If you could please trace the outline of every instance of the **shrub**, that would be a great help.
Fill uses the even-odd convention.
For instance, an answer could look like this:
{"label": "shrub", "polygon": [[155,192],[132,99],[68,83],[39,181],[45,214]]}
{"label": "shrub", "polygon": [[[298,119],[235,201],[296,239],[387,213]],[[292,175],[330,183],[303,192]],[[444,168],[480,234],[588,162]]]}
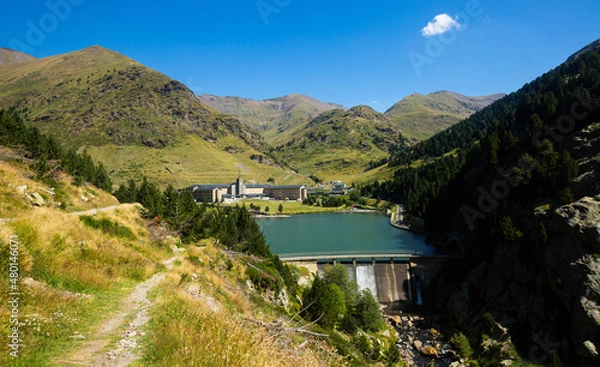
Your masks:
{"label": "shrub", "polygon": [[246,276],[250,279],[256,288],[260,291],[271,290],[277,293],[283,288],[283,282],[277,270],[267,266],[263,264],[251,264],[249,263],[247,267],[245,272]]}
{"label": "shrub", "polygon": [[98,220],[93,217],[84,215],[79,218],[86,226],[103,231],[104,233],[121,238],[128,239],[135,239],[135,236],[132,231],[128,228],[116,222],[111,221],[110,219],[104,218]]}
{"label": "shrub", "polygon": [[473,350],[471,346],[467,337],[463,333],[458,333],[453,336],[450,340],[451,344],[456,348],[461,356],[465,358],[470,359],[473,355]]}

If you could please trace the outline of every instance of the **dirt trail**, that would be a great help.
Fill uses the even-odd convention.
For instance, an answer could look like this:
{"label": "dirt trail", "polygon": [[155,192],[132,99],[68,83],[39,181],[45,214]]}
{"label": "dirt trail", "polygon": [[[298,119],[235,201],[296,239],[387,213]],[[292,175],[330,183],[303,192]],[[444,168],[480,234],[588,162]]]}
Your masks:
{"label": "dirt trail", "polygon": [[94,215],[100,212],[104,212],[114,210],[122,207],[126,207],[132,205],[130,204],[115,204],[117,205],[112,205],[107,207],[90,209],[85,211],[74,212],[68,213],[68,214],[80,216],[87,215]]}
{"label": "dirt trail", "polygon": [[[163,280],[168,272],[162,272],[137,285],[132,292],[123,303],[122,311],[104,321],[98,332],[82,343],[80,347],[68,357],[56,361],[58,365],[71,366],[110,367],[124,367],[139,359],[138,341],[143,327],[150,319],[148,310],[152,303],[148,298],[148,292]],[[121,334],[121,339],[115,343],[114,349],[106,351],[107,346],[112,338],[116,337],[115,332],[123,326],[125,330]],[[182,257],[179,255],[163,262],[169,271],[173,266],[173,262]],[[126,322],[127,317],[132,321]]]}

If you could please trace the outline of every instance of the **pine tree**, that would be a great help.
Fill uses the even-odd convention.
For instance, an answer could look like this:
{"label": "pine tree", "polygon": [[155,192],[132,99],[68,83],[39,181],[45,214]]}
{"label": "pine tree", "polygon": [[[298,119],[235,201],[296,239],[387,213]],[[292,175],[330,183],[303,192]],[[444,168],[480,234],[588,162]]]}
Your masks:
{"label": "pine tree", "polygon": [[159,216],[163,214],[162,198],[162,194],[158,187],[154,184],[147,181],[146,177],[144,177],[143,181],[139,188],[137,198],[140,204],[141,204],[145,207],[147,211],[146,215],[151,217],[155,216]]}
{"label": "pine tree", "polygon": [[327,328],[332,328],[338,324],[343,316],[346,312],[346,307],[343,293],[337,285],[333,284],[328,284],[317,276],[315,276],[310,289],[306,290],[303,296],[303,304],[306,309],[306,314],[311,321],[316,321],[321,325]]}

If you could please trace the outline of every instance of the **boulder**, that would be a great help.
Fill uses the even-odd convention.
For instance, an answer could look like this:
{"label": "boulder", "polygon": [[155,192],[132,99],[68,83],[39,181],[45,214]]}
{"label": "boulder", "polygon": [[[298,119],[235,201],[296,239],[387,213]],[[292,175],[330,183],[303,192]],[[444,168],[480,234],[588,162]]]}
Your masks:
{"label": "boulder", "polygon": [[34,192],[28,195],[29,199],[33,205],[38,206],[43,206],[45,205],[45,201],[42,196],[38,193],[36,192]]}
{"label": "boulder", "polygon": [[278,297],[278,302],[286,309],[290,308],[289,307],[289,300],[287,292],[285,289],[283,289],[279,292]]}
{"label": "boulder", "polygon": [[19,194],[25,194],[26,190],[28,189],[27,185],[23,185],[21,186],[17,186],[16,189]]}
{"label": "boulder", "polygon": [[429,346],[421,349],[420,351],[423,356],[430,358],[434,358],[438,359],[439,357],[438,351],[434,348]]}
{"label": "boulder", "polygon": [[591,341],[587,340],[578,348],[577,352],[579,356],[585,359],[593,359],[598,358],[598,352],[596,347]]}
{"label": "boulder", "polygon": [[566,233],[573,235],[586,242],[590,245],[591,252],[600,253],[600,196],[593,197],[585,197],[574,203],[560,207],[551,214],[551,222],[548,229]]}

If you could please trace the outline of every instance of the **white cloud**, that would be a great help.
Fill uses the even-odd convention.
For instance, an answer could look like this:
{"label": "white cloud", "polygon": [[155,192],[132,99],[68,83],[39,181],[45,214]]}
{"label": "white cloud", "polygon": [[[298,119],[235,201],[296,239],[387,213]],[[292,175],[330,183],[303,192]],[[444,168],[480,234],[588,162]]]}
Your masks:
{"label": "white cloud", "polygon": [[458,30],[463,26],[458,22],[458,17],[454,18],[445,13],[437,15],[421,30],[421,34],[425,37],[429,37],[439,35],[448,32],[454,28]]}

